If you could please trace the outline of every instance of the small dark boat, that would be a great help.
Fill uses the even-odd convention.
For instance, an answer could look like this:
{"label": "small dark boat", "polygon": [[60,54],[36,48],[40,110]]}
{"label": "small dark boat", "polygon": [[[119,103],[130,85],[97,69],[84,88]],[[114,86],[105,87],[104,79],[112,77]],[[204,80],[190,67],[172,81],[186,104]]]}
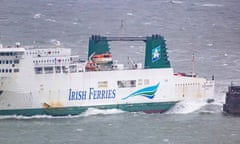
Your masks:
{"label": "small dark boat", "polygon": [[231,86],[228,87],[228,92],[226,93],[225,104],[223,106],[223,111],[230,114],[236,115],[240,115],[240,86],[233,85],[233,84],[232,82]]}

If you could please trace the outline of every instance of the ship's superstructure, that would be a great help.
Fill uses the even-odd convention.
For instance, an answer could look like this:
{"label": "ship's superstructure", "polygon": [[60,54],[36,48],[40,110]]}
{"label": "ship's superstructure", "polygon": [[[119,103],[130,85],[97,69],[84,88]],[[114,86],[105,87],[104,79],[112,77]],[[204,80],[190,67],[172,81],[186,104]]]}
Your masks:
{"label": "ship's superstructure", "polygon": [[[173,106],[178,102],[188,98],[194,98],[206,99],[213,96],[214,92],[214,80],[209,80],[193,76],[188,76],[184,74],[174,74],[169,61],[165,44],[163,37],[159,35],[154,35],[147,37],[110,37],[94,36],[90,37],[89,42],[88,60],[82,61],[79,56],[75,56],[71,54],[71,49],[65,48],[47,48],[43,49],[37,48],[23,48],[18,44],[14,47],[0,48],[0,115],[35,115],[39,114],[56,115],[75,115],[85,111],[90,107],[102,109],[107,109],[114,108],[126,111],[164,112]],[[112,54],[108,45],[108,41],[134,41],[137,40],[146,42],[145,61],[144,65],[140,64],[133,64],[131,68],[127,68],[122,64],[114,63]]]}

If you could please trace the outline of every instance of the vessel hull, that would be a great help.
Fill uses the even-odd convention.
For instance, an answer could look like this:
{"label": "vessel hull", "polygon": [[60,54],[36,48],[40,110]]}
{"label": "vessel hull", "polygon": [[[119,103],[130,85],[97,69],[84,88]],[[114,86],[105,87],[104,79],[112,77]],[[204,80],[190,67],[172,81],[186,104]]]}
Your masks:
{"label": "vessel hull", "polygon": [[158,103],[149,103],[131,104],[111,105],[91,106],[73,107],[45,108],[25,109],[18,109],[4,110],[0,110],[0,115],[17,115],[26,116],[43,115],[60,116],[75,115],[79,115],[85,112],[90,108],[94,108],[103,110],[110,109],[117,109],[128,112],[137,112],[142,111],[148,113],[160,113],[164,112],[168,110],[176,104],[178,102],[160,102]]}

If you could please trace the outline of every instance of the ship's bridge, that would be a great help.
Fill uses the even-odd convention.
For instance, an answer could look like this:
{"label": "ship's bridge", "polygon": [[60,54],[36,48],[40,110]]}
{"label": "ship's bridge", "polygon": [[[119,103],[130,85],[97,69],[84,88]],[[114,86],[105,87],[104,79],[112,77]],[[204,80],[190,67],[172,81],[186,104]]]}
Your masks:
{"label": "ship's bridge", "polygon": [[4,74],[5,73],[11,73],[15,72],[13,73],[19,72],[19,70],[18,66],[20,62],[20,58],[21,60],[25,52],[25,49],[24,48],[16,47],[14,48],[0,48],[0,73]]}

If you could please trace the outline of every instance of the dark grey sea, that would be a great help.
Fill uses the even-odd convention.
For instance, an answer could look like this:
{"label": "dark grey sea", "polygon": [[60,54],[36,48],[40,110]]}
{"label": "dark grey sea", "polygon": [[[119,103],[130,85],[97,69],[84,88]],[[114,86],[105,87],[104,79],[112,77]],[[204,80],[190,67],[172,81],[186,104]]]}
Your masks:
{"label": "dark grey sea", "polygon": [[[128,113],[116,110],[104,110],[91,109],[79,116],[56,117],[44,116],[25,117],[21,116],[0,117],[0,144],[90,144],[102,143],[107,144],[156,144],[160,143],[167,144],[240,144],[240,117],[229,116],[222,114],[222,105],[225,100],[225,92],[232,81],[240,81],[240,7],[240,0],[97,0],[40,0],[36,1],[30,0],[0,0],[0,39],[4,46],[13,45],[18,42],[27,47],[38,47],[53,46],[57,41],[61,41],[62,46],[72,48],[73,53],[81,55],[83,60],[87,58],[88,38],[93,34],[109,36],[146,36],[154,34],[162,34],[166,40],[171,64],[176,72],[191,72],[191,66],[192,54],[195,53],[195,72],[199,75],[208,78],[215,75],[216,85],[215,102],[211,104],[200,102],[188,101],[177,104],[174,108],[165,114]],[[111,42],[110,47],[115,59],[125,64],[129,56],[136,62],[143,62],[144,49],[145,45],[141,42]]]}

